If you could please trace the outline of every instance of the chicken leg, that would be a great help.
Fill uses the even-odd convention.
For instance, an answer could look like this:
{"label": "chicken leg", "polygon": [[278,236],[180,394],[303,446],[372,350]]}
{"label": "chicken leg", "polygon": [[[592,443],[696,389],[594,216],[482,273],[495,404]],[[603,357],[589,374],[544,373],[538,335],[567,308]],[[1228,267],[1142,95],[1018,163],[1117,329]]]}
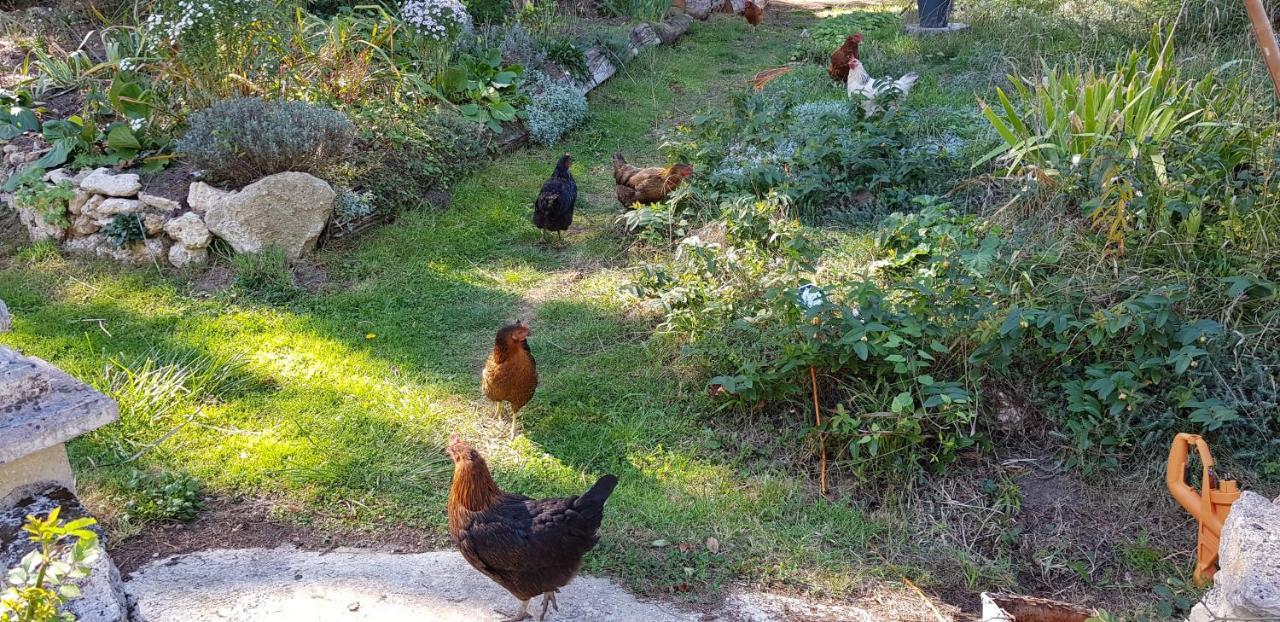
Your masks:
{"label": "chicken leg", "polygon": [[510,439],[513,440],[517,437],[517,412],[513,409],[511,413],[511,426]]}
{"label": "chicken leg", "polygon": [[551,605],[558,613],[558,606],[555,595],[558,590],[552,590],[544,593],[543,596],[542,609],[537,621],[542,622],[547,613],[548,605]]}
{"label": "chicken leg", "polygon": [[518,612],[513,616],[508,616],[508,614],[499,610],[495,610],[495,612],[507,617],[500,622],[519,622],[532,617],[528,612],[529,600],[525,600],[521,601],[521,606]]}

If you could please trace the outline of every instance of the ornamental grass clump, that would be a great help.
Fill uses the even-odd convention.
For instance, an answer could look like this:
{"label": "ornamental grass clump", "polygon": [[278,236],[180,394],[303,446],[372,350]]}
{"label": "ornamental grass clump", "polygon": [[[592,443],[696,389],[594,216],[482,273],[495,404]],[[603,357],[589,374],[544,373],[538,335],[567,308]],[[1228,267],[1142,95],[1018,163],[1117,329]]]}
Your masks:
{"label": "ornamental grass clump", "polygon": [[239,98],[220,102],[191,116],[190,129],[177,144],[177,151],[212,181],[238,187],[265,176],[286,171],[295,171],[323,175],[324,171],[344,158],[352,143],[355,128],[344,114],[320,105],[294,101],[269,101],[258,98]]}

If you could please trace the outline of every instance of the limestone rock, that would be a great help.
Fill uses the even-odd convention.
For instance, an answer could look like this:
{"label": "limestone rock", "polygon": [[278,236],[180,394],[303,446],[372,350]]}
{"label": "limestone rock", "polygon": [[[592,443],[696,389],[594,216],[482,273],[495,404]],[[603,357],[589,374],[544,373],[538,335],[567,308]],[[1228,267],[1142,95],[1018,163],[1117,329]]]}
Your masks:
{"label": "limestone rock", "polygon": [[142,209],[142,204],[139,200],[118,198],[107,198],[96,206],[96,216],[100,218],[111,218],[119,214],[132,214],[137,212]]}
{"label": "limestone rock", "polygon": [[211,233],[199,215],[192,212],[188,212],[179,217],[169,221],[164,226],[164,231],[180,245],[189,249],[199,249],[207,247],[211,240]]}
{"label": "limestone rock", "polygon": [[199,202],[204,211],[205,224],[214,235],[226,241],[239,253],[257,253],[274,246],[282,249],[288,258],[295,259],[313,249],[332,213],[335,193],[327,183],[309,174],[298,172],[285,172],[262,178],[237,192],[218,191],[204,184],[193,184],[187,201],[195,208]]}
{"label": "limestone rock", "polygon": [[32,242],[52,241],[56,242],[62,240],[66,233],[65,227],[55,223],[48,222],[43,215],[33,208],[19,207],[16,210],[20,221],[26,228]]}
{"label": "limestone rock", "polygon": [[84,207],[94,195],[83,190],[77,189],[73,198],[69,201],[68,210],[72,215],[81,215]]}
{"label": "limestone rock", "polygon": [[204,215],[208,208],[218,203],[227,192],[214,187],[204,182],[196,182],[189,186],[187,199],[190,207],[200,215]]}
{"label": "limestone rock", "polygon": [[166,212],[171,212],[179,210],[181,206],[179,202],[174,200],[140,191],[137,198],[145,205]]}
{"label": "limestone rock", "polygon": [[102,256],[106,256],[108,251],[104,250],[100,252],[99,249],[108,249],[112,248],[109,240],[102,233],[94,233],[83,237],[74,238],[67,241],[62,246],[63,250],[69,254],[85,257]]}
{"label": "limestone rock", "polygon": [[11,317],[7,307],[3,300],[0,300],[0,333],[5,333],[11,331]]}
{"label": "limestone rock", "polygon": [[1223,619],[1268,620],[1280,619],[1280,502],[1274,503],[1255,493],[1246,491],[1232,506],[1223,527],[1219,549],[1219,570],[1214,577],[1214,587],[1192,611],[1188,622],[1204,622]]}
{"label": "limestone rock", "polygon": [[126,174],[112,175],[107,168],[100,168],[93,171],[80,182],[80,186],[83,190],[112,197],[130,197],[136,195],[141,190],[141,182],[139,176],[135,174]]}
{"label": "limestone rock", "polygon": [[98,232],[101,227],[94,219],[84,215],[78,215],[73,218],[71,226],[69,230],[72,237],[84,237],[92,235]]}
{"label": "limestone rock", "polygon": [[5,405],[5,416],[0,418],[0,465],[69,440],[118,420],[118,411],[115,402],[46,362],[37,358],[25,357],[10,349],[0,346],[0,403]]}
{"label": "limestone rock", "polygon": [[144,211],[142,218],[142,222],[147,236],[158,236],[164,229],[166,222],[165,215],[152,211]]}
{"label": "limestone rock", "polygon": [[203,265],[208,261],[209,252],[207,248],[188,248],[179,243],[174,245],[169,249],[168,256],[169,262],[175,267],[181,269]]}
{"label": "limestone rock", "polygon": [[76,183],[74,176],[64,168],[59,168],[47,172],[43,177],[44,181],[56,186],[63,182],[66,182],[74,186]]}

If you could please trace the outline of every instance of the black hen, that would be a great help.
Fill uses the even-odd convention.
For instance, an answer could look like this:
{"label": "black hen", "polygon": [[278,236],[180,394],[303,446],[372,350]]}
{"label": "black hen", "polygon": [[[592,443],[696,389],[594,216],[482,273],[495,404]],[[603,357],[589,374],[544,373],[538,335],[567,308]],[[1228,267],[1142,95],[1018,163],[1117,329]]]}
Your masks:
{"label": "black hen", "polygon": [[576,183],[569,169],[572,162],[572,156],[566,153],[559,160],[551,177],[544,183],[534,204],[533,224],[543,232],[554,231],[562,238],[562,232],[568,229],[572,222],[577,193]]}
{"label": "black hen", "polygon": [[540,594],[543,598],[540,620],[546,615],[548,605],[556,606],[556,592],[571,581],[581,568],[583,557],[598,541],[596,533],[602,522],[604,505],[618,483],[616,476],[604,475],[582,496],[537,500],[500,490],[479,453],[455,435],[447,449],[456,466],[448,502],[449,530],[461,553],[471,565],[510,592],[521,601],[520,610],[507,622],[517,622],[526,616],[530,599]]}

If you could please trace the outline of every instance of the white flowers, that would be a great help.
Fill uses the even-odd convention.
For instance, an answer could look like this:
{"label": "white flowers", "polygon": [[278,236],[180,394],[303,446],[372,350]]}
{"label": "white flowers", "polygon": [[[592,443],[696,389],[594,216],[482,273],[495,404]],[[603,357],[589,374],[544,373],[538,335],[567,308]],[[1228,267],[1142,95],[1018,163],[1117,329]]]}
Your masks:
{"label": "white flowers", "polygon": [[452,34],[471,31],[472,20],[466,9],[459,0],[405,0],[401,6],[401,16],[403,20],[414,26],[419,33],[435,41],[443,41],[449,39]]}
{"label": "white flowers", "polygon": [[164,38],[170,42],[176,42],[190,29],[204,26],[204,20],[210,17],[224,25],[231,25],[250,15],[254,0],[178,0],[169,11],[159,11],[148,18],[144,26],[148,32]]}

